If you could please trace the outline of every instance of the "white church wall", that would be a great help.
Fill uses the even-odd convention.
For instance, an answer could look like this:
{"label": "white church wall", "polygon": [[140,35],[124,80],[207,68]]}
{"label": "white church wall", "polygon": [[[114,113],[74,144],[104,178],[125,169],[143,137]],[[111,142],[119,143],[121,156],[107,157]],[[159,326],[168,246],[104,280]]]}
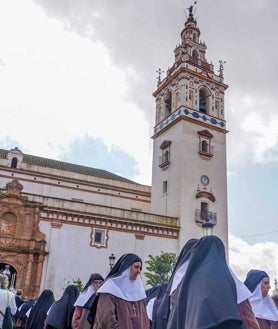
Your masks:
{"label": "white church wall", "polygon": [[96,272],[100,273],[105,277],[109,271],[109,256],[113,253],[116,257],[116,261],[122,254],[129,253],[134,253],[141,257],[143,261],[143,265],[142,278],[145,283],[144,273],[146,269],[145,261],[148,259],[148,255],[151,254],[155,256],[161,254],[161,251],[177,253],[177,239],[172,239],[148,236],[146,235],[143,240],[137,239],[134,233],[122,232],[109,230],[107,248],[98,248],[90,246],[90,238],[91,228],[65,224],[58,228],[58,226],[53,227],[50,222],[40,221],[40,230],[46,234],[47,250],[49,253],[44,262],[43,269],[43,274],[40,289],[52,289],[55,293],[56,298],[60,296],[67,285],[79,277],[85,285],[91,273]]}

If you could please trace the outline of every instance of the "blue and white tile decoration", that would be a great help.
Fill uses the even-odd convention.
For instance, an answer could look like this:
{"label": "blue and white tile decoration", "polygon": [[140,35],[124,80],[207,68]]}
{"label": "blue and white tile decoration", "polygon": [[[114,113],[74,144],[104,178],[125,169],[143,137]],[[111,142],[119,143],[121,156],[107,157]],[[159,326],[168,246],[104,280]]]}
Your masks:
{"label": "blue and white tile decoration", "polygon": [[164,120],[154,127],[154,134],[158,133],[161,130],[180,117],[190,117],[198,121],[203,122],[204,122],[213,126],[224,129],[226,124],[225,120],[218,119],[214,117],[212,117],[208,115],[197,111],[185,108],[183,109],[179,109],[177,110]]}

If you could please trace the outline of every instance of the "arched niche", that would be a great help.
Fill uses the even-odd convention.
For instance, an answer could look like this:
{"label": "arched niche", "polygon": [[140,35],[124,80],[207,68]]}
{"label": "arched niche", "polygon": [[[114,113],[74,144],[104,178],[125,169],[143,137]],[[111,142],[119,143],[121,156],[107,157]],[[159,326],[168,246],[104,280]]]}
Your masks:
{"label": "arched niche", "polygon": [[0,219],[0,234],[3,235],[14,235],[16,227],[17,219],[16,215],[14,213],[10,212],[7,212],[3,214]]}

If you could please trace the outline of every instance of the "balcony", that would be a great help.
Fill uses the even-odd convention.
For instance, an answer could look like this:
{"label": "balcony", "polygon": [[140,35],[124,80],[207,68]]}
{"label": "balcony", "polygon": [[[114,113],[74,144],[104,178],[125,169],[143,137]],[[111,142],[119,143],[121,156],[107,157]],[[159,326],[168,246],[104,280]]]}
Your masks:
{"label": "balcony", "polygon": [[163,155],[159,157],[159,166],[160,168],[164,168],[168,166],[169,166],[170,162],[169,157],[169,153],[167,153],[163,154]]}
{"label": "balcony", "polygon": [[205,223],[213,225],[213,226],[217,224],[217,213],[212,212],[208,211],[205,211],[200,209],[196,209],[195,212],[195,222],[201,226],[202,225]]}

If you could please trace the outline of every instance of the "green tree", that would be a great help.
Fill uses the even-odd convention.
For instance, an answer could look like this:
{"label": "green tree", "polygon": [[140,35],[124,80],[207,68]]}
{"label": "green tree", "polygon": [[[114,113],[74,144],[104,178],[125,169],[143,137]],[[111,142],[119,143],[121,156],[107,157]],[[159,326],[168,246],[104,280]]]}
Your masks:
{"label": "green tree", "polygon": [[80,293],[83,289],[83,285],[82,281],[79,277],[75,280],[73,280],[73,282],[77,287]]}
{"label": "green tree", "polygon": [[149,259],[145,262],[147,264],[146,268],[147,272],[143,272],[147,278],[146,282],[148,285],[155,286],[155,285],[164,283],[168,281],[169,281],[171,275],[174,267],[176,263],[177,259],[176,255],[174,253],[162,252],[161,253],[161,254],[157,256],[148,255]]}

